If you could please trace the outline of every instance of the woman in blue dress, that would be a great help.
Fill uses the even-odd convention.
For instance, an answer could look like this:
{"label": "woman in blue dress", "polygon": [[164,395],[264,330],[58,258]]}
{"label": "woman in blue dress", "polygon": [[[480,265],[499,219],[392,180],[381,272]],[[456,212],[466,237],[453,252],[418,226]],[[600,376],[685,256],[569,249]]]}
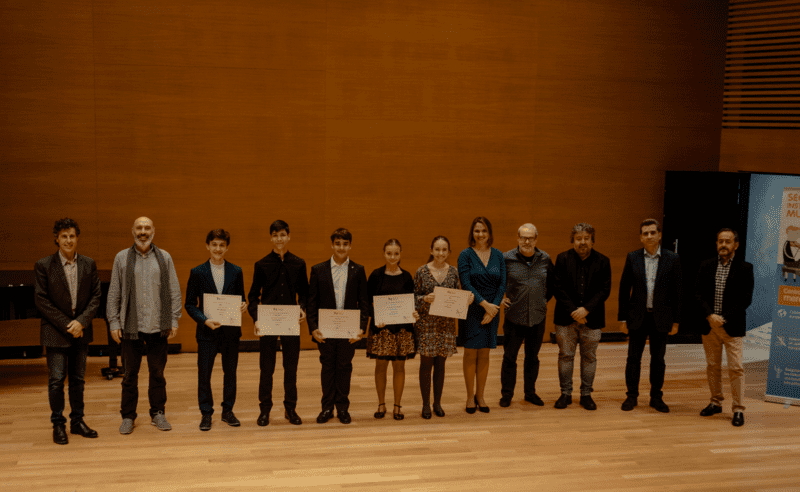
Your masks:
{"label": "woman in blue dress", "polygon": [[472,223],[469,236],[469,247],[461,252],[458,259],[458,269],[462,287],[474,295],[475,302],[469,306],[466,319],[460,323],[464,345],[463,368],[467,392],[466,412],[472,414],[478,409],[484,413],[489,413],[489,408],[484,401],[484,393],[489,367],[490,349],[496,348],[499,319],[499,307],[506,289],[506,268],[502,253],[491,246],[493,240],[491,223],[486,217],[476,217]]}

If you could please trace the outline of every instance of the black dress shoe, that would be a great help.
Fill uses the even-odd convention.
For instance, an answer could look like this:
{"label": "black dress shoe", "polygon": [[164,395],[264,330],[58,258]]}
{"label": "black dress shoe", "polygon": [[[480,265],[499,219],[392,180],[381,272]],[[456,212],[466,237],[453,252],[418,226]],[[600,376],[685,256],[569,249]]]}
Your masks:
{"label": "black dress shoe", "polygon": [[262,412],[259,416],[257,420],[257,425],[260,426],[267,426],[269,423],[269,413],[265,412]]}
{"label": "black dress shoe", "polygon": [[732,425],[735,426],[739,427],[744,425],[744,419],[743,412],[734,412],[732,420]]}
{"label": "black dress shoe", "polygon": [[210,415],[202,415],[201,421],[199,425],[199,429],[202,431],[208,431],[211,429],[212,425],[212,416]]}
{"label": "black dress shoe", "polygon": [[579,404],[583,407],[588,410],[594,410],[598,409],[596,404],[593,400],[590,395],[580,396]]}
{"label": "black dress shoe", "polygon": [[298,414],[296,413],[295,409],[285,409],[285,418],[293,425],[301,425],[302,421]]}
{"label": "black dress shoe", "polygon": [[558,409],[563,409],[567,407],[568,405],[572,404],[572,398],[570,395],[562,394],[559,398],[555,403],[554,407]]}
{"label": "black dress shoe", "polygon": [[241,425],[238,419],[231,410],[223,413],[221,417],[222,422],[224,422],[233,427],[237,427]]}
{"label": "black dress shoe", "polygon": [[[471,407],[467,406],[465,408],[466,413],[471,414],[472,414],[476,413],[477,409],[477,402],[475,407]],[[469,404],[469,401],[468,402]]]}
{"label": "black dress shoe", "polygon": [[487,406],[480,406],[480,405],[478,401],[477,396],[475,396],[475,402],[479,411],[482,413],[488,413],[490,412],[490,408]]}
{"label": "black dress shoe", "polygon": [[329,409],[321,411],[316,420],[318,424],[322,424],[328,422],[329,420],[333,418],[333,411]]}
{"label": "black dress shoe", "polygon": [[421,417],[424,419],[430,419],[432,418],[432,414],[431,409],[429,405],[423,405],[423,407],[421,413]]}
{"label": "black dress shoe", "polygon": [[700,416],[709,416],[720,413],[722,412],[722,408],[720,406],[712,404],[710,404],[702,410],[700,412]]}
{"label": "black dress shoe", "polygon": [[350,424],[351,422],[351,418],[350,414],[346,411],[338,411],[337,414],[338,420],[343,424]]}
{"label": "black dress shoe", "polygon": [[504,396],[499,400],[499,406],[505,408],[510,406],[513,398]]}
{"label": "black dress shoe", "polygon": [[68,444],[68,436],[66,432],[66,427],[62,424],[58,424],[53,427],[53,439],[54,443],[62,445]]}
{"label": "black dress shoe", "polygon": [[440,404],[435,403],[433,406],[433,410],[434,414],[438,417],[444,417],[445,413],[443,409]]}
{"label": "black dress shoe", "polygon": [[544,404],[543,400],[537,395],[535,394],[529,397],[527,395],[524,399],[524,400],[535,405],[539,406],[543,406]]}
{"label": "black dress shoe", "polygon": [[80,435],[87,438],[98,438],[98,433],[90,428],[82,421],[79,421],[70,425],[70,433]]}
{"label": "black dress shoe", "polygon": [[669,408],[667,404],[660,398],[651,398],[649,405],[651,407],[662,413],[669,413]]}
{"label": "black dress shoe", "polygon": [[625,411],[629,411],[634,410],[632,409],[638,405],[638,403],[637,398],[628,396],[626,400],[622,403],[621,410]]}

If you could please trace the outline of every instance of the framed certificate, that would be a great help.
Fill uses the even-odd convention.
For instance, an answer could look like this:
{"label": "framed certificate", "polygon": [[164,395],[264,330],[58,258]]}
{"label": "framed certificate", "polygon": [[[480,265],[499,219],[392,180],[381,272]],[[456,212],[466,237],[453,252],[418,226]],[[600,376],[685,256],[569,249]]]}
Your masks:
{"label": "framed certificate", "polygon": [[470,292],[466,290],[452,289],[436,286],[433,293],[435,297],[429,309],[429,314],[444,317],[462,319],[466,319],[467,315],[468,302]]}
{"label": "framed certificate", "polygon": [[399,324],[414,323],[413,313],[414,311],[414,294],[398,294],[396,295],[373,296],[373,302],[375,317],[375,323],[388,325]]}
{"label": "framed certificate", "polygon": [[360,310],[319,309],[319,329],[325,338],[352,339],[357,337],[361,333],[360,320]]}
{"label": "framed certificate", "polygon": [[234,295],[221,295],[205,293],[203,300],[204,315],[209,319],[220,323],[224,326],[241,326],[241,309],[242,297]]}
{"label": "framed certificate", "polygon": [[256,333],[259,336],[273,335],[294,336],[300,336],[300,331],[299,318],[301,313],[300,306],[294,305],[259,305],[257,314]]}

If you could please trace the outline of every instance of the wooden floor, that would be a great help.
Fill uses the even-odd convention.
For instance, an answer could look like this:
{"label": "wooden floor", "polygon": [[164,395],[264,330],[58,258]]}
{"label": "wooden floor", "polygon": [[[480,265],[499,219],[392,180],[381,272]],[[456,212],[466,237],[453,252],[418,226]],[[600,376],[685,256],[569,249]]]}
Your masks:
{"label": "wooden floor", "polygon": [[[99,376],[108,359],[90,357],[86,388],[86,422],[101,434],[95,441],[71,435],[69,446],[53,445],[46,388],[46,360],[0,360],[0,491],[51,491],[344,490],[462,491],[467,490],[611,490],[800,490],[800,408],[762,402],[766,363],[748,364],[746,426],[735,429],[730,423],[730,399],[721,415],[703,419],[698,414],[709,398],[701,346],[669,346],[665,399],[672,411],[663,415],[648,407],[646,395],[632,413],[619,410],[624,396],[625,343],[600,344],[594,396],[599,410],[588,412],[575,403],[563,411],[552,407],[558,395],[557,346],[547,343],[541,350],[542,367],[537,388],[547,405],[540,408],[521,401],[521,373],[515,400],[509,408],[499,408],[501,348],[493,350],[487,394],[492,413],[468,415],[464,412],[465,396],[460,354],[448,360],[444,402],[445,418],[421,419],[417,360],[408,361],[403,421],[375,420],[374,364],[360,350],[356,355],[351,396],[352,425],[342,425],[335,419],[321,426],[314,421],[319,411],[319,362],[315,350],[300,353],[298,412],[304,420],[303,426],[293,426],[283,419],[279,402],[269,427],[257,427],[258,353],[241,353],[236,413],[244,425],[234,429],[220,422],[218,409],[211,432],[200,432],[196,395],[196,353],[170,355],[167,367],[167,416],[174,430],[162,433],[148,424],[146,387],[140,386],[139,419],[132,435],[119,435],[120,378],[109,382]],[[218,362],[212,383],[218,403],[221,396],[221,369]],[[282,367],[277,372],[278,403],[282,396]],[[139,381],[148,381],[144,364]],[[643,396],[649,387],[645,368]]]}

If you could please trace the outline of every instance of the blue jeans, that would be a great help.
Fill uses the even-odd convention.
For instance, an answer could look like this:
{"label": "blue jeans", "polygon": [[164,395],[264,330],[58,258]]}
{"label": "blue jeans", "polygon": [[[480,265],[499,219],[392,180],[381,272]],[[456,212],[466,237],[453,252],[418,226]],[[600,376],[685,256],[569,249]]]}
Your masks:
{"label": "blue jeans", "polygon": [[596,352],[601,336],[601,330],[589,328],[585,325],[576,323],[566,326],[556,326],[556,338],[559,348],[559,355],[558,364],[561,393],[568,396],[572,395],[573,385],[572,381],[576,346],[580,344],[581,366],[581,396],[591,396],[597,363],[596,358]]}
{"label": "blue jeans", "polygon": [[48,394],[51,411],[51,421],[54,425],[66,425],[66,420],[63,413],[65,407],[64,386],[65,379],[69,378],[70,423],[73,424],[83,420],[84,414],[84,379],[89,346],[81,343],[67,348],[53,347],[47,347],[46,358],[49,371]]}

